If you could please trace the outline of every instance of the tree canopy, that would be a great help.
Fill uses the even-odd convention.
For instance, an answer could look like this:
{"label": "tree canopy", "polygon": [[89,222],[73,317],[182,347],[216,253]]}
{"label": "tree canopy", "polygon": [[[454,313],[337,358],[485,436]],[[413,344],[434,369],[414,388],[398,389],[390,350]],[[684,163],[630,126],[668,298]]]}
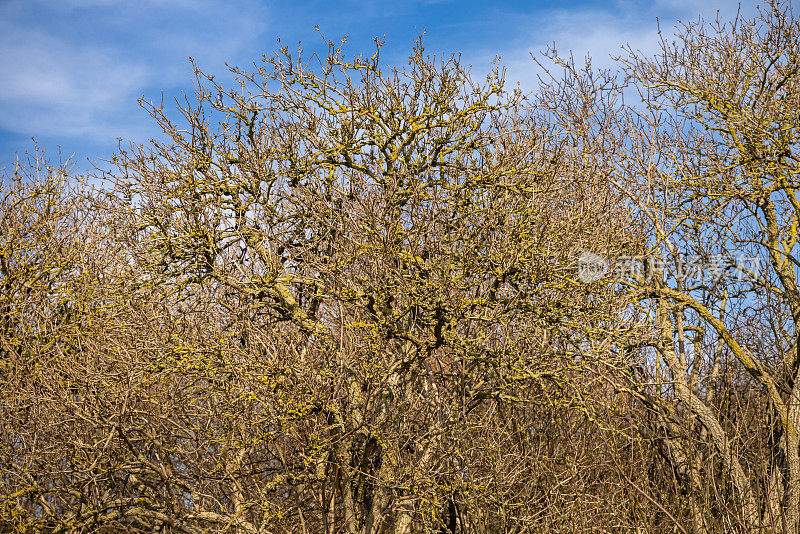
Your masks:
{"label": "tree canopy", "polygon": [[800,526],[800,436],[797,267],[800,79],[800,24],[788,2],[771,2],[756,19],[687,24],[662,41],[659,54],[625,53],[614,71],[600,71],[548,50],[539,89],[528,95],[506,85],[501,64],[480,81],[455,57],[435,58],[417,41],[405,65],[393,67],[380,60],[380,41],[371,55],[347,56],[341,43],[325,40],[329,53],[307,57],[283,47],[250,70],[231,68],[237,82],[227,87],[195,68],[195,94],[179,104],[179,117],[159,106],[141,102],[165,135],[160,140],[121,148],[94,176],[74,176],[68,164],[53,166],[38,153],[13,163],[2,179],[0,213],[0,530],[27,532],[322,532],[327,533],[661,531],[797,533]]}

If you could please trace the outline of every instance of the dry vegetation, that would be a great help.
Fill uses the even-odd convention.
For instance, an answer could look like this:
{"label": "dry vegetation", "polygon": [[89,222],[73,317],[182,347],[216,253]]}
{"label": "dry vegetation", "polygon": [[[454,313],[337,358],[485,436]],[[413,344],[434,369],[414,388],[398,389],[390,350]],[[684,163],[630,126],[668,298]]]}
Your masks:
{"label": "dry vegetation", "polygon": [[[789,3],[773,2],[755,19],[684,25],[653,58],[632,52],[620,58],[618,72],[597,72],[549,52],[549,76],[527,97],[504,86],[501,66],[477,83],[457,60],[433,60],[418,42],[404,68],[390,69],[375,55],[349,58],[331,41],[327,57],[302,58],[283,48],[254,71],[234,70],[240,83],[227,88],[196,70],[196,99],[185,102],[176,122],[160,108],[146,106],[167,140],[122,150],[113,157],[113,169],[83,181],[35,156],[10,166],[0,189],[0,532],[310,533],[759,532],[797,533],[800,526],[800,431],[798,237],[800,217],[800,24]],[[587,250],[632,269],[587,284],[578,274],[578,258]],[[732,254],[752,258],[748,272],[728,262]]]}

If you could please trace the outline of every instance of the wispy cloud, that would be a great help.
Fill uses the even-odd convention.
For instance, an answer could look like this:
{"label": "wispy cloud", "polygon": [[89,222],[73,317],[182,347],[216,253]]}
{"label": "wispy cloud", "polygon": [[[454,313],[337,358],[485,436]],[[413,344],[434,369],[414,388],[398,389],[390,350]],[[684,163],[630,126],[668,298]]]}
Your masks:
{"label": "wispy cloud", "polygon": [[149,121],[137,110],[136,99],[143,94],[153,98],[162,89],[169,89],[183,83],[189,76],[189,56],[193,56],[200,65],[218,72],[224,69],[225,60],[252,59],[256,56],[258,37],[268,25],[268,12],[253,1],[226,2],[221,0],[185,0],[167,3],[150,1],[129,2],[116,0],[14,1],[0,5],[0,70],[5,80],[0,96],[0,128],[25,136],[81,137],[98,143],[113,143],[114,138],[145,138],[150,128]]}
{"label": "wispy cloud", "polygon": [[699,16],[703,17],[707,20],[713,20],[717,13],[724,19],[731,19],[736,16],[737,12],[744,14],[751,14],[755,13],[755,5],[751,2],[740,2],[728,0],[705,0],[701,2],[694,0],[656,0],[654,4],[654,9],[658,11],[667,10],[672,10],[678,14],[686,20],[687,16],[695,19]]}
{"label": "wispy cloud", "polygon": [[[712,0],[701,3],[690,0],[658,0],[648,6],[626,0],[615,2],[610,2],[601,7],[593,6],[582,9],[554,9],[538,13],[525,21],[531,29],[522,31],[521,43],[501,51],[502,62],[507,68],[507,80],[512,83],[519,83],[524,90],[532,90],[539,85],[538,79],[544,72],[533,60],[532,55],[537,58],[549,46],[554,46],[562,56],[573,55],[578,63],[590,56],[593,68],[615,68],[615,57],[626,55],[628,48],[646,55],[654,53],[659,49],[660,33],[669,38],[680,21],[697,21],[699,17],[712,22],[718,15],[724,20],[731,20],[739,13],[743,16],[753,15],[756,10],[753,4],[740,6],[734,2],[723,0]],[[476,59],[476,63],[488,64],[489,53],[485,53],[483,60]]]}
{"label": "wispy cloud", "polygon": [[30,135],[106,136],[122,100],[135,100],[135,94],[152,78],[152,69],[143,62],[129,59],[121,62],[113,50],[83,46],[47,35],[35,30],[7,29],[0,40],[0,47],[4,52],[0,61],[0,70],[14,74],[7,77],[6,85],[0,97],[0,126],[8,130]]}
{"label": "wispy cloud", "polygon": [[[155,125],[135,104],[140,96],[158,101],[163,90],[167,99],[190,88],[190,55],[201,69],[226,80],[225,63],[246,67],[266,52],[274,51],[278,35],[290,46],[302,39],[307,56],[322,44],[313,29],[316,24],[331,39],[350,34],[349,52],[372,52],[372,37],[386,35],[389,43],[381,55],[387,62],[403,64],[413,40],[422,29],[427,29],[426,44],[431,53],[463,52],[464,62],[472,64],[476,78],[489,69],[493,57],[500,54],[509,82],[520,82],[524,89],[535,89],[540,71],[529,56],[554,43],[563,54],[572,51],[578,60],[590,53],[595,67],[612,67],[611,55],[620,54],[625,43],[648,54],[657,48],[659,20],[662,31],[669,32],[677,20],[713,19],[718,11],[725,20],[735,17],[739,5],[727,0],[661,0],[569,1],[570,8],[542,0],[521,3],[503,0],[494,3],[442,0],[348,0],[338,3],[310,0],[273,1],[251,0],[0,0],[0,134],[0,160],[8,159],[12,151],[27,148],[21,141],[31,136],[48,139],[48,147],[65,142],[73,150],[107,155],[118,137],[139,142],[158,134]],[[752,4],[742,7],[744,14],[755,12]]]}

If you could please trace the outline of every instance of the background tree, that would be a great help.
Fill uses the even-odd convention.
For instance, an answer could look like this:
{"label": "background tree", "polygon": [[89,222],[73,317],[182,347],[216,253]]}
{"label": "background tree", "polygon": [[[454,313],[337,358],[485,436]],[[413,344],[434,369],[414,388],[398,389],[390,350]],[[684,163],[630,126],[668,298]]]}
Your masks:
{"label": "background tree", "polygon": [[798,55],[800,27],[789,2],[769,2],[755,19],[686,24],[672,40],[664,39],[656,57],[633,53],[620,62],[644,104],[630,108],[631,142],[620,167],[619,185],[628,191],[633,204],[648,218],[652,247],[641,263],[640,275],[627,278],[633,303],[653,329],[641,362],[648,370],[632,393],[660,417],[660,444],[682,488],[695,531],[797,532],[800,515],[800,459],[798,455],[797,331],[800,297],[797,291],[797,235],[798,117],[800,81]]}

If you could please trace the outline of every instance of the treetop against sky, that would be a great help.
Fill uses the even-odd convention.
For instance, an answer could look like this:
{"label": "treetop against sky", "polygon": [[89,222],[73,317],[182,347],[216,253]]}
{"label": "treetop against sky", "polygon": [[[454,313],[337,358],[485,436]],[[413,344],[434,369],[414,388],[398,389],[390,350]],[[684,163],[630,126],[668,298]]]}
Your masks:
{"label": "treetop against sky", "polygon": [[[424,31],[426,50],[438,54],[460,53],[475,75],[487,71],[496,55],[508,69],[507,79],[529,89],[535,86],[537,70],[529,55],[553,43],[562,51],[571,50],[579,57],[589,53],[599,65],[611,63],[609,57],[627,43],[644,51],[655,48],[658,27],[671,30],[676,21],[715,17],[717,12],[729,19],[736,15],[737,5],[733,1],[713,0],[701,4],[687,0],[617,1],[566,0],[556,3],[539,0],[490,2],[434,0],[307,1],[219,0],[4,0],[0,2],[0,70],[4,81],[0,97],[0,162],[6,163],[33,147],[32,137],[53,157],[74,155],[79,168],[89,168],[86,158],[107,157],[117,146],[117,140],[142,142],[157,134],[155,126],[137,104],[139,97],[171,106],[182,91],[191,93],[190,56],[201,70],[217,75],[220,82],[231,78],[225,64],[246,66],[277,49],[277,39],[294,48],[299,41],[307,53],[321,48],[323,42],[314,27],[331,40],[347,35],[351,53],[372,52],[374,37],[386,37],[383,57],[388,64],[403,64],[415,38]],[[740,7],[743,13],[755,12],[755,2],[746,2]]]}

